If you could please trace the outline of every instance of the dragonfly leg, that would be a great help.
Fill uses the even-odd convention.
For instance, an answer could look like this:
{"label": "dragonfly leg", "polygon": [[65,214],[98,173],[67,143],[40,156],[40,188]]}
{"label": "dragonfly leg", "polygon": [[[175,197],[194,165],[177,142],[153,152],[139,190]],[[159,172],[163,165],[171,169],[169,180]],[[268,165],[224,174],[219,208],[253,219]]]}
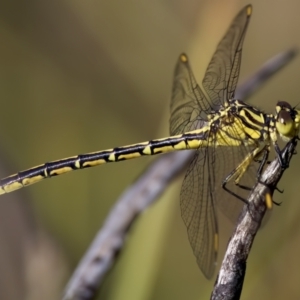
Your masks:
{"label": "dragonfly leg", "polygon": [[268,147],[264,147],[262,151],[258,154],[261,155],[263,151],[263,156],[261,160],[259,162],[260,164],[257,171],[257,177],[259,180],[262,174],[263,169],[265,165],[271,163],[268,161],[269,153],[269,149]]}
{"label": "dragonfly leg", "polygon": [[[253,159],[254,161],[259,163],[260,164],[257,171],[257,174],[258,182],[262,173],[263,167],[264,169],[265,164],[268,164],[269,149],[268,146],[266,146],[263,148],[255,154],[255,156]],[[241,184],[239,182],[240,178],[241,178],[245,171],[242,173],[241,173],[235,181],[235,184],[242,189],[250,191],[252,190],[252,188]],[[258,159],[262,154],[263,152],[263,156],[262,159]]]}
{"label": "dragonfly leg", "polygon": [[275,153],[276,152],[281,166],[283,169],[287,169],[289,167],[289,163],[285,160],[284,160],[282,156],[281,151],[276,141],[274,144]]}
{"label": "dragonfly leg", "polygon": [[[226,177],[223,182],[222,184],[222,188],[230,194],[237,198],[238,199],[242,201],[246,204],[248,204],[248,201],[242,197],[232,191],[226,187],[226,185],[229,180],[226,179],[229,177]],[[230,174],[229,175],[230,177]]]}
{"label": "dragonfly leg", "polygon": [[268,160],[269,153],[270,149],[266,147],[266,148],[263,149],[262,152],[258,153],[261,154],[263,151],[264,153],[264,155],[262,159],[258,159],[259,155],[256,155],[258,156],[254,158],[254,161],[260,164],[260,165],[257,173],[259,178],[262,172],[262,170],[265,165],[268,165],[272,162]]}
{"label": "dragonfly leg", "polygon": [[[253,188],[251,188],[238,183],[242,177],[247,170],[249,166],[253,160],[254,159],[260,156],[263,151],[267,151],[267,149],[265,145],[262,149],[259,147],[256,148],[246,156],[246,157],[233,171],[229,173],[223,181],[222,184],[222,188],[229,193],[245,203],[248,204],[248,201],[242,197],[232,191],[226,186],[228,182],[235,178],[234,181],[236,185],[242,189],[250,191]],[[264,156],[260,165],[259,169],[260,173],[265,163],[265,162],[268,157],[268,155],[264,155]]]}
{"label": "dragonfly leg", "polygon": [[[269,149],[264,149],[264,155],[260,163],[257,174],[258,178],[258,182],[266,186],[267,186],[266,184],[260,181],[260,179],[264,165],[269,163],[268,159],[269,153]],[[279,206],[280,206],[282,202],[278,202],[274,201],[270,194],[269,194],[271,198],[271,202],[276,205]],[[285,191],[280,189],[276,186],[275,189],[276,190],[280,193],[282,193]]]}
{"label": "dragonfly leg", "polygon": [[279,189],[276,185],[275,190],[276,190],[280,193],[282,193],[280,194],[284,193],[284,189]]}
{"label": "dragonfly leg", "polygon": [[[257,174],[258,178],[258,182],[264,185],[266,185],[266,184],[260,181],[260,179],[264,165],[271,163],[268,160],[269,153],[269,149],[264,148],[266,149],[262,150],[264,151],[264,155],[261,161],[260,162],[260,166],[259,166]],[[272,199],[272,201],[275,205],[280,206],[281,204],[281,202],[277,202]],[[282,193],[285,191],[280,189],[276,186],[275,189],[276,190],[280,193]]]}

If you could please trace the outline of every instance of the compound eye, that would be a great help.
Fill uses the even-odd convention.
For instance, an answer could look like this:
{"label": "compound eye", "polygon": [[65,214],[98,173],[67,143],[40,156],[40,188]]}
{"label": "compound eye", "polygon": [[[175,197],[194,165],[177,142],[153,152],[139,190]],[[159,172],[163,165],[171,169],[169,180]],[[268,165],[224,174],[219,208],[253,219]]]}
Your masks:
{"label": "compound eye", "polygon": [[293,136],[294,132],[294,122],[289,112],[285,110],[281,110],[278,114],[277,118],[276,127],[278,131],[281,135],[289,137],[289,136]]}

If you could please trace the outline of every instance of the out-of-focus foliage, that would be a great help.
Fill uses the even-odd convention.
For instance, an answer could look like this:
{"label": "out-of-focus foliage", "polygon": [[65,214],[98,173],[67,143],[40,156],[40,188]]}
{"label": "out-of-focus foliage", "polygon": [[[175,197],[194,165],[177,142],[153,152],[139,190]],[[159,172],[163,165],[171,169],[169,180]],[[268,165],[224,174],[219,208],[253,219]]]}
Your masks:
{"label": "out-of-focus foliage", "polygon": [[[168,110],[173,71],[177,57],[183,51],[188,52],[196,78],[200,81],[215,47],[236,14],[248,1],[126,1],[33,1],[5,0],[0,5],[0,94],[1,108],[0,131],[2,158],[13,173],[43,162],[81,153],[109,148],[168,135]],[[116,267],[109,276],[99,296],[108,299],[207,299],[213,283],[206,281],[198,269],[188,242],[184,226],[179,213],[179,193],[180,181],[178,180],[171,191],[144,215],[131,230],[128,245]],[[17,199],[33,206],[33,214],[25,215],[29,224],[34,217],[55,237],[72,269],[76,264],[101,224],[117,196],[136,178],[150,160],[145,158],[73,173],[40,183],[22,191],[30,201]],[[276,201],[284,201],[283,205],[272,212],[268,222],[256,239],[249,261],[242,299],[294,299],[299,297],[300,247],[298,186],[300,182],[297,175],[299,158],[295,156],[280,185],[286,192],[282,195],[276,194]],[[300,44],[300,20],[298,15],[300,3],[291,0],[278,2],[257,0],[252,2],[254,9],[244,47],[241,78],[245,78],[271,56],[287,48]],[[252,98],[251,103],[271,112],[278,100],[285,100],[295,105],[299,103],[300,87],[299,82],[300,62],[297,58]],[[10,226],[5,226],[1,217],[0,226],[7,229],[6,235],[16,238],[16,243],[0,236],[1,244],[16,250],[21,239],[15,233],[24,227],[17,216],[10,219]],[[42,274],[51,274],[50,278],[35,275],[37,289],[47,282],[61,277],[66,267],[62,263],[56,268],[35,269]],[[0,275],[0,291],[4,285],[20,291],[34,288],[25,280],[16,280],[3,271]],[[10,268],[22,278],[29,272],[27,264],[20,264],[17,269]],[[225,220],[221,229],[226,244],[231,227]],[[4,206],[1,210],[10,215],[10,209]],[[0,201],[9,201],[8,196],[2,196]],[[56,283],[58,290],[65,283]]]}

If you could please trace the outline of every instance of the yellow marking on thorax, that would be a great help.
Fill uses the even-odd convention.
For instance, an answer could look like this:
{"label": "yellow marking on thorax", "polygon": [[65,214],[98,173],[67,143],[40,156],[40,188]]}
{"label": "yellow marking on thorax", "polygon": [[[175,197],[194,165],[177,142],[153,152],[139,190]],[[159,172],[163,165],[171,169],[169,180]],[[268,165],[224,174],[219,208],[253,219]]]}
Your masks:
{"label": "yellow marking on thorax", "polygon": [[265,122],[263,114],[261,112],[258,116],[257,114],[252,112],[251,110],[245,108],[241,110],[239,114],[242,116],[244,116],[247,121],[247,122],[256,127],[260,125],[256,125],[258,124],[252,122],[251,119],[249,119],[246,115],[246,109],[247,111],[251,116],[251,117],[259,123],[261,123],[261,126],[263,126]]}
{"label": "yellow marking on thorax", "polygon": [[247,134],[253,139],[256,140],[260,138],[261,136],[260,131],[249,128],[250,127],[245,126],[244,129]]}
{"label": "yellow marking on thorax", "polygon": [[[219,146],[239,146],[242,144],[241,139],[243,139],[242,131],[240,132],[242,133],[237,135],[237,132],[230,126],[225,126],[221,128],[223,129],[221,130],[219,130],[216,135],[216,145]],[[231,136],[239,138],[236,140],[230,137]],[[229,136],[224,132],[228,132]]]}
{"label": "yellow marking on thorax", "polygon": [[[261,113],[258,114],[260,115],[253,113],[250,112],[251,115],[253,119],[255,119],[259,124],[260,122],[262,127],[265,123],[265,120],[263,114]],[[259,126],[261,125],[254,124],[253,125]]]}
{"label": "yellow marking on thorax", "polygon": [[[235,118],[234,123],[233,123],[227,126],[222,127],[222,130],[227,132],[229,136],[233,137],[232,138],[228,137],[223,137],[225,140],[225,145],[239,146],[240,145],[244,142],[245,142],[246,140],[248,144],[253,144],[253,140],[252,142],[251,139],[252,139],[255,140],[260,139],[261,135],[260,131],[258,130],[253,129],[245,125],[241,120]],[[248,142],[247,139],[247,135],[251,137],[251,138],[250,141],[248,138]]]}

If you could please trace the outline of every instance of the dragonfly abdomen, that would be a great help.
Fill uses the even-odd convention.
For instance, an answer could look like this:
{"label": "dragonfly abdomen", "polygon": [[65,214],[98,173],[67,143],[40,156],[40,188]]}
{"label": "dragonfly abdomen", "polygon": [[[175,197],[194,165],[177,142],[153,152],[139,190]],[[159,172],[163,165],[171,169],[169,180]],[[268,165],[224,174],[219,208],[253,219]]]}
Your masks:
{"label": "dragonfly abdomen", "polygon": [[0,182],[0,194],[8,193],[21,188],[35,183],[47,178],[63,174],[71,171],[95,166],[111,162],[116,162],[135,158],[146,155],[153,155],[170,152],[175,150],[196,149],[207,144],[207,137],[208,129],[205,128],[171,137],[160,139],[150,141],[101,151],[78,155],[60,160],[49,162],[30,169],[25,170],[3,179]]}

